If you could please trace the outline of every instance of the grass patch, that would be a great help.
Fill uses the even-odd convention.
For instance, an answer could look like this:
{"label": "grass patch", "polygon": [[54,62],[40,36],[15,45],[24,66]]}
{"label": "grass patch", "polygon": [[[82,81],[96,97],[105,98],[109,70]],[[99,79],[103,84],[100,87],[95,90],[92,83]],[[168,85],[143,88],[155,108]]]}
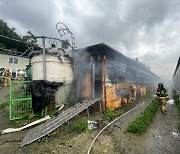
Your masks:
{"label": "grass patch", "polygon": [[69,127],[70,128],[68,128],[70,132],[79,133],[80,133],[87,130],[88,128],[87,119],[82,119],[74,121],[73,122]]}
{"label": "grass patch", "polygon": [[0,104],[0,110],[4,108],[9,105],[9,102],[5,102],[5,103]]}
{"label": "grass patch", "polygon": [[145,131],[152,122],[157,112],[159,106],[157,101],[155,100],[153,100],[150,104],[145,110],[145,111],[140,114],[137,118],[128,125],[127,130],[129,132],[131,132],[135,134],[142,134],[144,131],[145,133]]}
{"label": "grass patch", "polygon": [[180,100],[178,95],[174,95],[174,101],[176,105],[178,112],[179,121],[178,128],[180,131]]}
{"label": "grass patch", "polygon": [[110,111],[108,108],[104,113],[103,115],[103,119],[104,121],[108,121],[109,122],[123,114],[123,111],[119,109],[119,110],[114,111]]}

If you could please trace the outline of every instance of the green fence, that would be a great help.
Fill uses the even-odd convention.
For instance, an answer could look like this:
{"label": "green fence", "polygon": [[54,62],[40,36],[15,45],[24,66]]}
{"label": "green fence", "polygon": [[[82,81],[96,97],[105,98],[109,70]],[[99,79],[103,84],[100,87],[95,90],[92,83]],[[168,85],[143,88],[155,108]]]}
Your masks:
{"label": "green fence", "polygon": [[10,90],[10,120],[14,120],[18,119],[27,118],[34,115],[32,109],[32,100],[30,86],[30,81],[11,81]]}

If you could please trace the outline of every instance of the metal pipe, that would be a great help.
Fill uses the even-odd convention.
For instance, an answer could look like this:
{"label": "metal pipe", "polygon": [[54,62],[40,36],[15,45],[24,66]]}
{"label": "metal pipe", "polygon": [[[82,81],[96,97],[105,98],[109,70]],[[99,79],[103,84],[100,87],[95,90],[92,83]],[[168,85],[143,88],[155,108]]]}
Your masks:
{"label": "metal pipe", "polygon": [[42,39],[43,53],[43,80],[46,80],[46,61],[45,48],[45,36],[43,36]]}
{"label": "metal pipe", "polygon": [[31,49],[32,49],[32,47],[28,47],[28,49],[23,52],[20,56],[21,57],[28,51]]}
{"label": "metal pipe", "polygon": [[102,116],[102,108],[101,101],[99,103],[100,113]]}

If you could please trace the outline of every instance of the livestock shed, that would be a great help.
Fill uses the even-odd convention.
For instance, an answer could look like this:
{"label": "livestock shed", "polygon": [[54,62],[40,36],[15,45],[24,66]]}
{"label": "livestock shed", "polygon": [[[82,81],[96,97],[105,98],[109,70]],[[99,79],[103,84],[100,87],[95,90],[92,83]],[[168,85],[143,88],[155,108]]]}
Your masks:
{"label": "livestock shed", "polygon": [[137,99],[141,95],[145,95],[147,91],[153,91],[160,79],[157,75],[150,71],[150,69],[145,65],[137,61],[131,59],[125,56],[118,51],[107,45],[107,44],[102,43],[80,49],[73,50],[74,58],[74,75],[75,85],[77,90],[77,94],[78,98],[96,98],[101,97],[102,101],[103,109],[108,108],[111,110],[121,107],[122,104],[131,102]]}
{"label": "livestock shed", "polygon": [[174,87],[173,85],[175,91],[176,90],[179,94],[180,96],[180,56],[179,59],[177,63],[177,67],[176,65],[175,71],[173,77],[173,83]]}

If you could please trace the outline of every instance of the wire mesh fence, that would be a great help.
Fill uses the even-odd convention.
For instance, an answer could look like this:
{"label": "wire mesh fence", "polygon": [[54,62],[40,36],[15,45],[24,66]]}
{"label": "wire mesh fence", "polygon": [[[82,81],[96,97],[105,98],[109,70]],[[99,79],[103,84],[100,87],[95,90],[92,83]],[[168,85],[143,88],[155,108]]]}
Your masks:
{"label": "wire mesh fence", "polygon": [[10,120],[14,120],[18,119],[27,118],[31,116],[33,116],[32,105],[32,100],[30,86],[30,81],[11,81],[10,88]]}

